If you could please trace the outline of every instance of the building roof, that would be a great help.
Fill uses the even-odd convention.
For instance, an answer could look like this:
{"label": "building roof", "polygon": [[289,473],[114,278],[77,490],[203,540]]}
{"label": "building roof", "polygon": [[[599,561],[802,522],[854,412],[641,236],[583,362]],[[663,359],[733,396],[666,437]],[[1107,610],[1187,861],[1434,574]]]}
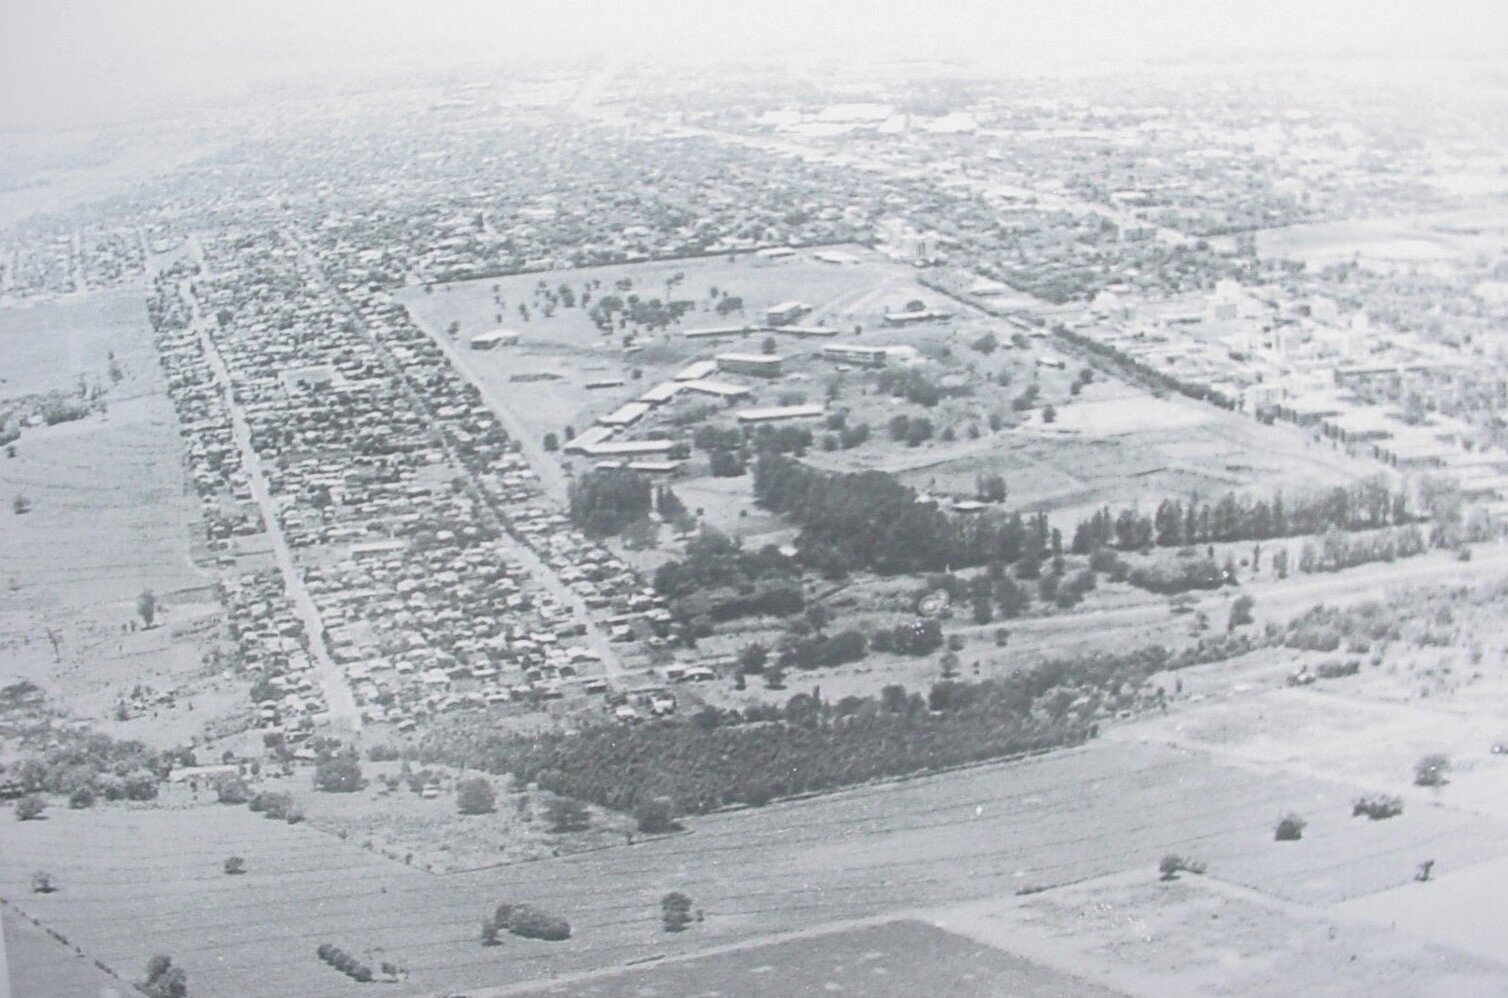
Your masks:
{"label": "building roof", "polygon": [[626,426],[635,422],[650,411],[651,406],[644,402],[628,402],[612,412],[598,418],[597,423],[608,426]]}
{"label": "building roof", "polygon": [[740,411],[737,415],[737,419],[742,422],[761,422],[787,419],[819,417],[825,414],[825,407],[820,404],[803,404],[797,405],[752,409]]}

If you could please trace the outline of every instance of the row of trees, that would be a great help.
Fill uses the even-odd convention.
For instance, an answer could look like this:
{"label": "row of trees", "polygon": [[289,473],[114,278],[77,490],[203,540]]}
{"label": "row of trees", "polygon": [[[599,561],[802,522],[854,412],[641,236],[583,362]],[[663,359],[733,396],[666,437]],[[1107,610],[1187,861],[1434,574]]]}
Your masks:
{"label": "row of trees", "polygon": [[1070,548],[1076,553],[1088,553],[1100,547],[1111,546],[1126,550],[1264,539],[1321,533],[1328,530],[1359,531],[1411,523],[1415,520],[1402,493],[1393,493],[1381,482],[1370,481],[1317,493],[1287,498],[1280,494],[1270,500],[1231,492],[1213,500],[1199,498],[1163,500],[1151,515],[1128,508],[1115,515],[1106,507],[1077,525]]}

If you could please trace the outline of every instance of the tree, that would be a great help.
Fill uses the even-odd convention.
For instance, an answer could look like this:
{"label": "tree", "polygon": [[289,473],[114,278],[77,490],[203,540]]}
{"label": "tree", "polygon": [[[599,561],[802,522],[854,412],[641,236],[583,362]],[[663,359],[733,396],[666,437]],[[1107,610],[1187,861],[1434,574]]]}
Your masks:
{"label": "tree", "polygon": [[1289,813],[1281,818],[1275,827],[1275,841],[1297,841],[1301,839],[1303,830],[1306,825],[1305,819],[1294,813]]}
{"label": "tree", "polygon": [[481,941],[484,946],[493,946],[498,944],[499,940],[500,927],[493,918],[489,917],[483,920],[481,930]]}
{"label": "tree", "polygon": [[14,811],[18,820],[23,821],[35,820],[41,817],[46,808],[46,803],[39,795],[31,794],[18,799],[14,806]]}
{"label": "tree", "polygon": [[559,439],[556,433],[552,432],[548,432],[544,435],[543,442],[543,449],[548,452],[554,452],[558,450],[559,446]]}
{"label": "tree", "polygon": [[773,336],[766,336],[761,344],[761,352],[766,355],[772,355],[776,352],[777,346],[777,342]]}
{"label": "tree", "polygon": [[239,776],[232,774],[224,774],[215,781],[215,789],[218,802],[225,804],[240,804],[247,803],[250,798],[250,793],[245,783]]}
{"label": "tree", "polygon": [[316,767],[314,775],[314,785],[317,790],[334,793],[346,793],[358,791],[364,785],[359,761],[353,755],[341,755],[320,762]]}
{"label": "tree", "polygon": [[674,891],[666,894],[662,899],[661,904],[662,921],[666,932],[680,932],[691,922],[692,899],[683,893]]}
{"label": "tree", "polygon": [[225,859],[223,865],[224,873],[228,875],[239,875],[245,873],[245,862],[243,858],[239,856],[232,856]]}
{"label": "tree", "polygon": [[656,796],[639,802],[634,809],[634,817],[639,831],[648,834],[654,834],[674,831],[681,827],[675,822],[673,799],[667,796]]}
{"label": "tree", "polygon": [[57,890],[56,882],[50,872],[43,870],[37,870],[32,875],[31,881],[33,893],[51,893]]}
{"label": "tree", "polygon": [[568,796],[556,796],[546,808],[546,819],[550,824],[550,832],[560,833],[583,830],[590,825],[590,813],[585,805],[580,801]]}
{"label": "tree", "polygon": [[1055,406],[1048,404],[1042,409],[1042,422],[1050,424],[1055,421],[1057,413]]}
{"label": "tree", "polygon": [[31,500],[23,493],[17,493],[13,500],[13,512],[17,515],[22,515],[27,513],[31,510],[32,506]]}
{"label": "tree", "polygon": [[157,599],[150,589],[146,589],[137,597],[135,607],[137,613],[141,618],[145,627],[149,629],[153,626],[159,607]]}
{"label": "tree", "polygon": [[92,785],[88,783],[82,783],[71,790],[68,799],[68,806],[72,809],[80,810],[92,807],[96,799],[96,793]]}
{"label": "tree", "polygon": [[1244,594],[1234,600],[1231,607],[1227,628],[1228,632],[1233,631],[1238,627],[1247,625],[1252,623],[1254,619],[1253,614],[1254,600],[1250,595]]}
{"label": "tree", "polygon": [[489,813],[495,808],[496,795],[492,782],[481,775],[461,780],[457,788],[457,803],[460,814],[473,815]]}

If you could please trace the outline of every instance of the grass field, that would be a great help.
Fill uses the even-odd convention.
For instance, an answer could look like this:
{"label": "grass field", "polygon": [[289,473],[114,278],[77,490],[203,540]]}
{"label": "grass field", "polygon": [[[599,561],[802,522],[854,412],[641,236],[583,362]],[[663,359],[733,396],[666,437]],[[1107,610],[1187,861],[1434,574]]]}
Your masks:
{"label": "grass field", "polygon": [[[187,968],[195,995],[346,995],[353,986],[316,961],[313,949],[324,941],[406,963],[413,975],[397,994],[504,985],[617,966],[662,952],[669,955],[850,919],[981,899],[1130,869],[1154,878],[1157,859],[1169,850],[1202,856],[1217,876],[1282,897],[1327,904],[1405,882],[1424,849],[1452,868],[1500,851],[1505,840],[1498,824],[1448,808],[1418,808],[1383,824],[1349,819],[1350,787],[1307,777],[1226,764],[1205,755],[1119,741],[1022,761],[694,820],[684,836],[443,878],[428,875],[305,827],[267,821],[240,808],[54,811],[46,822],[0,822],[0,890],[112,968],[135,968],[160,949]],[[477,944],[482,914],[503,900],[529,900],[560,912],[574,924],[576,937],[565,945],[509,939],[493,950]],[[707,918],[686,934],[666,935],[658,926],[658,898],[672,889],[688,893]],[[1312,830],[1296,845],[1271,842],[1272,821],[1289,808],[1305,810]],[[64,888],[51,896],[31,896],[25,884],[36,868],[52,870]],[[244,855],[249,873],[233,879],[219,871],[224,856]]]}
{"label": "grass field", "polygon": [[[179,635],[218,610],[208,586],[214,580],[191,561],[191,536],[199,521],[197,505],[186,493],[176,418],[165,395],[138,290],[86,294],[27,308],[0,309],[0,347],[7,359],[4,392],[11,396],[75,387],[80,377],[107,385],[108,411],[54,426],[25,428],[12,458],[0,459],[0,680],[26,677],[63,696],[82,714],[100,716],[113,700],[116,686],[141,682],[169,689],[198,667],[197,638]],[[163,627],[125,635],[138,594],[150,587],[164,603]],[[123,380],[111,386],[107,357],[112,351],[123,368]],[[10,504],[21,493],[32,503],[29,513],[14,515]],[[49,629],[62,639],[56,656],[47,637]]]}

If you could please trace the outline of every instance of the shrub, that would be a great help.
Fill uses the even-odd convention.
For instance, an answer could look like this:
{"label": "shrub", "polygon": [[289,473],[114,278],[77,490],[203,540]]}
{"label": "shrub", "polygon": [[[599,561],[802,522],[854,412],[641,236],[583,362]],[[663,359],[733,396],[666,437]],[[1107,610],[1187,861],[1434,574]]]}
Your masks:
{"label": "shrub", "polygon": [[571,937],[571,928],[567,920],[527,904],[507,905],[506,927],[510,933],[521,937],[552,941],[562,941]]}
{"label": "shrub", "polygon": [[1393,795],[1377,793],[1363,796],[1353,801],[1353,817],[1365,815],[1372,820],[1380,820],[1392,817],[1402,813],[1403,805],[1401,798]]}
{"label": "shrub", "polygon": [[1282,817],[1277,824],[1275,830],[1275,841],[1300,841],[1306,823],[1304,819],[1297,814],[1291,813]]}
{"label": "shrub", "polygon": [[673,831],[679,827],[674,819],[674,810],[672,798],[665,796],[657,796],[639,802],[634,809],[634,816],[639,831],[652,834]]}
{"label": "shrub", "polygon": [[239,776],[227,774],[216,779],[215,788],[218,802],[225,804],[243,804],[248,802],[250,797],[249,791],[245,783]]}
{"label": "shrub", "polygon": [[499,926],[495,920],[491,918],[487,918],[483,920],[481,930],[481,941],[484,946],[488,946],[497,945],[499,940]]}
{"label": "shrub", "polygon": [[317,955],[322,961],[329,962],[332,956],[335,951],[335,947],[331,944],[327,942],[319,945],[317,949]]}
{"label": "shrub", "polygon": [[225,859],[223,865],[224,872],[228,875],[239,875],[245,873],[245,862],[243,858],[238,856],[232,856]]}
{"label": "shrub", "polygon": [[50,893],[57,890],[56,882],[49,871],[39,870],[32,874],[31,882],[33,893]]}
{"label": "shrub", "polygon": [[356,963],[349,972],[350,976],[357,981],[363,983],[371,982],[373,978],[373,973],[370,967],[364,964]]}
{"label": "shrub", "polygon": [[457,790],[457,803],[460,814],[473,815],[489,813],[495,808],[496,793],[490,780],[477,775],[461,781]]}
{"label": "shrub", "polygon": [[348,793],[360,790],[363,784],[361,769],[358,760],[351,756],[338,756],[317,764],[314,776],[314,785],[317,790],[333,793]]}
{"label": "shrub", "polygon": [[72,809],[87,809],[94,805],[96,798],[95,790],[90,785],[79,785],[68,796],[68,806]]}
{"label": "shrub", "polygon": [[17,818],[22,821],[34,820],[41,817],[46,808],[46,802],[39,796],[32,793],[17,800],[14,806],[14,810]]}
{"label": "shrub", "polygon": [[670,932],[682,931],[691,921],[691,914],[692,901],[688,896],[680,892],[670,892],[663,897],[661,903],[662,920],[665,931]]}
{"label": "shrub", "polygon": [[1414,771],[1414,784],[1423,787],[1435,787],[1444,785],[1447,781],[1447,772],[1451,766],[1448,757],[1442,754],[1430,754],[1420,758],[1415,764]]}

